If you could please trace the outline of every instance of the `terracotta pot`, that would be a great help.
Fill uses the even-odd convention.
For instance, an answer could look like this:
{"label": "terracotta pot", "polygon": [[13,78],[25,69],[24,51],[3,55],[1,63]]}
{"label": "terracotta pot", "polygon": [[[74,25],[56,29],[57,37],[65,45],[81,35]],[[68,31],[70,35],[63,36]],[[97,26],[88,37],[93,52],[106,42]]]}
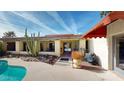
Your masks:
{"label": "terracotta pot", "polygon": [[80,68],[81,66],[81,62],[83,62],[79,59],[73,59],[72,67],[75,68]]}
{"label": "terracotta pot", "polygon": [[80,68],[81,62],[83,61],[81,61],[84,55],[84,54],[78,51],[73,51],[71,55],[73,60],[72,66],[75,68]]}

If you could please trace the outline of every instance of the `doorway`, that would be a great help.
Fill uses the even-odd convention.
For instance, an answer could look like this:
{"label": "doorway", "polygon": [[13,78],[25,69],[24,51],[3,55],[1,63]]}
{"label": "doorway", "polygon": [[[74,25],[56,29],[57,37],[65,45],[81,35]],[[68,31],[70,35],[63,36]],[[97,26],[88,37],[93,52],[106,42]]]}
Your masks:
{"label": "doorway", "polygon": [[7,51],[15,51],[16,50],[15,46],[15,42],[7,42]]}
{"label": "doorway", "polygon": [[67,56],[70,56],[71,54],[72,49],[71,46],[71,42],[64,42],[63,45],[63,54]]}
{"label": "doorway", "polygon": [[113,67],[115,71],[120,72],[118,73],[123,73],[124,75],[124,37],[120,36],[121,37],[117,36],[113,38],[113,57],[114,65],[113,66],[115,67]]}
{"label": "doorway", "polygon": [[62,40],[61,43],[61,56],[71,57],[69,56],[71,56],[71,52],[74,50],[79,50],[79,40]]}

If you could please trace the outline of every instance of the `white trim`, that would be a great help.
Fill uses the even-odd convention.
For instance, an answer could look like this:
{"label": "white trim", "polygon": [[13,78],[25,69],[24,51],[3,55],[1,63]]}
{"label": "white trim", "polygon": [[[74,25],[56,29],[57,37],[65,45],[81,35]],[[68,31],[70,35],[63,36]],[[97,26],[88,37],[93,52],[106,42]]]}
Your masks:
{"label": "white trim", "polygon": [[111,36],[115,36],[124,34],[124,32],[117,32],[119,33],[115,33],[107,36],[107,37]]}

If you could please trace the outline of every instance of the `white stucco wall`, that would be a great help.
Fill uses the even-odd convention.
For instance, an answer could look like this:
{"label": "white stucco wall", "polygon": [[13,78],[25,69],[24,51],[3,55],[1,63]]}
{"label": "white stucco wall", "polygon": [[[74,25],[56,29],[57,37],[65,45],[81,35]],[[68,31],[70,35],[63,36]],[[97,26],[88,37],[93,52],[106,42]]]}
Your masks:
{"label": "white stucco wall", "polygon": [[90,39],[88,43],[89,45],[89,51],[92,53],[94,53],[99,57],[101,65],[104,69],[108,69],[108,50],[107,39],[105,38],[94,38]]}

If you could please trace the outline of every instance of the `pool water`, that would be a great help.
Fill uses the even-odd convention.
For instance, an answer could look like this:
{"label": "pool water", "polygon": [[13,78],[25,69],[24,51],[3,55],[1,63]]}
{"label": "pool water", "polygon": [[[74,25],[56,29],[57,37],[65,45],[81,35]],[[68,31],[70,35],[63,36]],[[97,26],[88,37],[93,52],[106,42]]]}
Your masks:
{"label": "pool water", "polygon": [[[0,69],[2,67],[1,63],[4,64],[2,69],[1,70],[0,77],[0,81],[21,81],[24,77],[26,74],[26,68],[19,66],[14,66],[10,65],[6,66],[8,67],[4,66],[6,62],[7,64],[9,63],[5,60],[0,60]],[[3,72],[2,70],[3,68]]]}

